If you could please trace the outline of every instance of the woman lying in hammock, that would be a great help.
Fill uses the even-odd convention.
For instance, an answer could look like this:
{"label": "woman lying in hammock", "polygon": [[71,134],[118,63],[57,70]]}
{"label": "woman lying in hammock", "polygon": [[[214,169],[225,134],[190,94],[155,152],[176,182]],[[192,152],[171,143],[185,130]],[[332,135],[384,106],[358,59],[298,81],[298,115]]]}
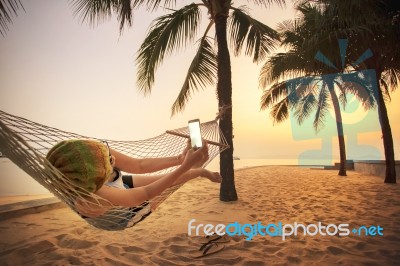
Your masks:
{"label": "woman lying in hammock", "polygon": [[[149,158],[139,159],[130,157],[109,148],[107,143],[89,140],[67,140],[59,143],[50,150],[46,157],[50,163],[62,173],[75,185],[100,197],[101,200],[88,197],[77,197],[74,203],[77,212],[91,224],[102,229],[111,230],[118,230],[132,226],[147,217],[158,204],[150,201],[172,186],[178,185],[200,176],[205,177],[214,182],[221,183],[221,177],[219,173],[209,171],[200,167],[208,158],[208,148],[207,143],[203,141],[203,147],[197,150],[191,149],[188,145],[179,156],[160,158]],[[179,166],[174,170],[166,174],[154,175],[142,175],[140,174],[155,172],[173,166]],[[121,171],[134,174],[135,175],[122,176]],[[115,206],[122,206],[118,210]]]}

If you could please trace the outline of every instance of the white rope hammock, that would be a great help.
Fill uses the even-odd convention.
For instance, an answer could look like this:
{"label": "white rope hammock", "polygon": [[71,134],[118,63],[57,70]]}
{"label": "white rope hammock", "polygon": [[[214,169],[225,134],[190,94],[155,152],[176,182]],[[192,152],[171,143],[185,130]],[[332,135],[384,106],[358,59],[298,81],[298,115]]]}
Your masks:
{"label": "white rope hammock", "polygon": [[[136,141],[118,141],[92,138],[64,131],[9,114],[0,110],[0,152],[71,208],[71,209],[79,214],[76,204],[77,198],[88,208],[95,206],[101,206],[107,201],[92,193],[83,190],[72,183],[46,160],[46,154],[54,145],[63,140],[76,139],[88,139],[102,141],[107,141],[111,148],[127,155],[137,158],[166,157],[179,155],[187,145],[188,131],[187,127],[167,131],[157,137]],[[137,223],[132,217],[140,218],[142,216],[136,214],[141,212],[148,204],[134,208],[129,208],[114,206],[104,214],[98,217],[85,219],[88,223],[98,228],[106,230],[122,230]],[[229,147],[219,128],[217,119],[201,124],[202,137],[209,143],[209,160],[202,166],[204,167],[221,152]],[[162,194],[151,200],[155,205],[159,205],[182,185],[178,185],[165,190]],[[151,174],[167,173],[174,170],[176,166]]]}

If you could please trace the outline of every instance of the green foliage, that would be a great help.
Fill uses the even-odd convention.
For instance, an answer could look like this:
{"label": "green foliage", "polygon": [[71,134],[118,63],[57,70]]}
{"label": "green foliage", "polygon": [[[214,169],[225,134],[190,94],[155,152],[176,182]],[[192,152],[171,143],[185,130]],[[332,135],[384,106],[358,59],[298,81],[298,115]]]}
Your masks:
{"label": "green foliage", "polygon": [[243,47],[244,42],[246,41],[245,55],[249,56],[253,56],[253,61],[258,62],[265,59],[272,49],[276,46],[279,36],[275,30],[249,16],[245,8],[241,7],[242,8],[232,8],[233,12],[232,11],[229,28],[231,33],[231,44],[234,49],[235,56],[239,55]]}
{"label": "green foliage", "polygon": [[162,62],[166,55],[170,55],[175,50],[177,50],[185,45],[194,38],[200,22],[200,15],[198,6],[194,4],[191,4],[164,16],[159,17],[155,20],[148,33],[139,50],[138,55],[136,60],[138,65],[138,75],[137,82],[139,89],[145,93],[150,93],[152,85],[154,84],[155,74],[157,68]]}
{"label": "green foliage", "polygon": [[199,90],[199,88],[204,88],[208,85],[214,85],[217,77],[217,56],[215,51],[212,46],[207,37],[203,37],[199,43],[199,47],[195,56],[190,66],[185,79],[184,83],[180,92],[172,107],[172,115],[182,110],[190,98],[192,90]]}
{"label": "green foliage", "polygon": [[133,8],[131,5],[131,0],[72,0],[72,6],[74,10],[74,15],[80,16],[81,22],[88,21],[91,26],[95,26],[99,23],[109,20],[115,12],[118,16],[118,20],[120,23],[120,31],[122,31],[126,23],[128,23],[128,26],[132,26],[132,14]]}
{"label": "green foliage", "polygon": [[[324,118],[332,104],[330,93],[338,94],[341,103],[344,108],[347,102],[346,93],[353,93],[366,109],[374,108],[377,100],[372,90],[365,89],[361,90],[352,83],[344,83],[339,74],[332,80],[332,84],[328,84],[320,77],[336,72],[350,72],[355,70],[347,61],[343,68],[337,42],[336,35],[331,35],[331,31],[327,30],[327,23],[335,24],[331,27],[337,28],[338,22],[332,22],[333,18],[327,17],[330,11],[325,7],[306,1],[297,6],[297,10],[300,15],[295,19],[282,22],[278,27],[282,45],[286,48],[287,52],[276,54],[270,57],[263,66],[260,73],[260,86],[266,88],[261,99],[261,108],[266,109],[276,104],[279,108],[272,108],[270,114],[275,122],[281,122],[287,119],[289,115],[276,112],[288,112],[292,110],[299,124],[303,123],[306,118],[314,114],[314,127],[317,132],[324,127]],[[321,50],[339,69],[335,70],[315,60],[315,54]],[[362,76],[351,76],[359,82],[368,88],[368,77]],[[348,32],[352,32],[356,28],[361,29],[365,26],[355,26]],[[283,100],[288,108],[281,108]],[[289,91],[284,93],[285,89]]]}

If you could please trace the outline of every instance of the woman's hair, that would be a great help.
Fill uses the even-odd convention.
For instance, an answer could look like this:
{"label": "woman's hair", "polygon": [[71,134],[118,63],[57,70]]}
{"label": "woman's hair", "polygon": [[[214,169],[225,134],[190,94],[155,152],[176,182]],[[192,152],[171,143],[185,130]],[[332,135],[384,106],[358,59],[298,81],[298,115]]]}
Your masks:
{"label": "woman's hair", "polygon": [[75,185],[89,192],[96,192],[106,181],[113,171],[110,159],[110,153],[107,147],[101,142],[90,140],[67,140],[60,142],[51,148],[46,157],[48,161],[71,181]]}

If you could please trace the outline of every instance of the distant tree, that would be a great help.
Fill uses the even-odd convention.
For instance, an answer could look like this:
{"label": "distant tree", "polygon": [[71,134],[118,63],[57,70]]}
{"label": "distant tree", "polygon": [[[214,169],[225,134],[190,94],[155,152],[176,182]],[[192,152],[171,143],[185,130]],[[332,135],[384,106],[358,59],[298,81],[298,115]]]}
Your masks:
{"label": "distant tree", "polygon": [[369,69],[375,69],[378,83],[378,103],[379,119],[381,126],[386,165],[385,183],[396,183],[396,177],[394,151],[393,139],[386,106],[386,102],[390,100],[390,92],[393,92],[399,86],[400,68],[400,2],[397,0],[354,0],[350,1],[332,0],[319,0],[314,2],[322,7],[326,15],[324,21],[321,25],[320,30],[306,45],[312,45],[320,40],[323,35],[326,38],[347,38],[349,41],[349,52],[354,55],[369,49],[372,51],[372,57],[356,67],[356,70]]}
{"label": "distant tree", "polygon": [[[270,87],[264,91],[261,101],[261,109],[272,108],[270,113],[275,122],[281,122],[287,119],[291,109],[298,123],[301,124],[314,113],[313,125],[316,132],[320,131],[324,126],[326,114],[333,106],[337,130],[340,155],[340,164],[339,175],[346,176],[346,152],[343,125],[340,107],[340,101],[343,107],[347,104],[346,94],[351,92],[361,101],[365,109],[373,108],[375,101],[373,90],[359,90],[353,86],[343,86],[344,82],[342,75],[335,75],[335,72],[343,73],[348,71],[348,66],[341,64],[338,40],[326,38],[315,46],[305,46],[304,43],[315,35],[319,30],[321,21],[325,19],[323,10],[317,6],[306,3],[296,6],[299,16],[294,20],[289,20],[279,24],[279,30],[281,37],[281,42],[286,51],[270,57],[263,66],[260,75],[260,86],[265,88],[272,83]],[[338,68],[336,70],[315,60],[315,55],[321,50]],[[352,81],[358,80],[361,84],[365,83],[362,76],[354,76]]]}

